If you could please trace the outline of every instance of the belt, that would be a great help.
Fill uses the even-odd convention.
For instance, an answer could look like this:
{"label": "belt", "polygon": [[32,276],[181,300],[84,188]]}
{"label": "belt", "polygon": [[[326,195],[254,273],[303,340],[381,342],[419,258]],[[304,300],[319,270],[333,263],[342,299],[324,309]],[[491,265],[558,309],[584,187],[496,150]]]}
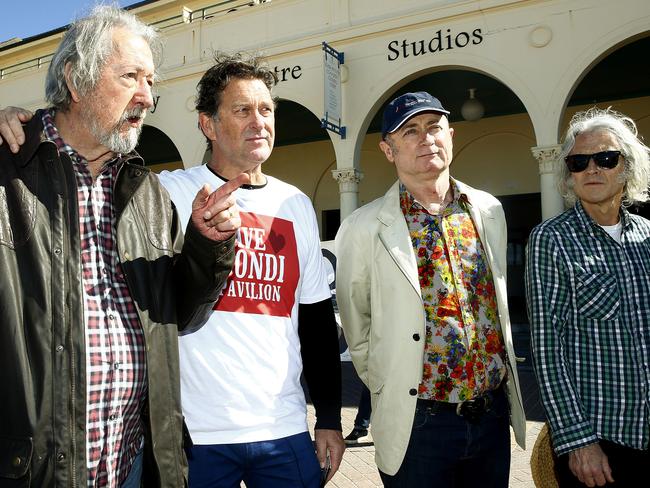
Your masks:
{"label": "belt", "polygon": [[440,411],[454,411],[458,416],[463,417],[470,422],[477,421],[484,414],[490,411],[490,408],[493,403],[494,395],[503,388],[500,385],[497,389],[489,391],[482,395],[462,402],[457,403],[445,402],[436,400],[422,399],[417,399],[417,406],[424,409],[429,413],[434,413]]}

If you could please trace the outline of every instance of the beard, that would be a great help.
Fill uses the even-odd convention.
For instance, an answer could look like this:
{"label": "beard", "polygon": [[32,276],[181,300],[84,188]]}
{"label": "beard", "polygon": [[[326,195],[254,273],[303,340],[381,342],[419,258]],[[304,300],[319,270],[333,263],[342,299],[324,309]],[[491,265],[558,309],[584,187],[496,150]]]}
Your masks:
{"label": "beard", "polygon": [[123,113],[119,120],[113,127],[106,129],[100,125],[99,121],[93,106],[93,110],[88,110],[86,119],[90,132],[102,146],[115,153],[127,154],[133,151],[138,143],[139,137],[142,131],[142,124],[137,127],[129,127],[125,133],[120,130],[125,124],[129,124],[129,119],[144,119],[146,113],[146,109],[141,107],[136,107]]}

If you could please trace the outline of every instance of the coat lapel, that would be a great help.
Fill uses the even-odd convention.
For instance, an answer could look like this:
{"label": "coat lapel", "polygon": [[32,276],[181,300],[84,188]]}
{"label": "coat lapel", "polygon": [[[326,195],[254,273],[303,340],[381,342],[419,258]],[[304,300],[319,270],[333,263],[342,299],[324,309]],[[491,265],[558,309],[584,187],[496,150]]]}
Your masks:
{"label": "coat lapel", "polygon": [[389,190],[384,197],[382,206],[377,216],[381,226],[379,233],[380,240],[395,263],[411,285],[419,297],[421,293],[417,269],[417,265],[407,225],[399,205],[399,180]]}
{"label": "coat lapel", "polygon": [[461,182],[454,180],[460,192],[466,194],[469,202],[468,208],[471,217],[480,239],[482,245],[486,253],[488,263],[494,276],[501,274],[501,270],[497,269],[499,263],[495,260],[494,249],[495,244],[494,239],[494,233],[499,231],[495,225],[495,218],[490,207],[482,205],[474,191],[469,187]]}

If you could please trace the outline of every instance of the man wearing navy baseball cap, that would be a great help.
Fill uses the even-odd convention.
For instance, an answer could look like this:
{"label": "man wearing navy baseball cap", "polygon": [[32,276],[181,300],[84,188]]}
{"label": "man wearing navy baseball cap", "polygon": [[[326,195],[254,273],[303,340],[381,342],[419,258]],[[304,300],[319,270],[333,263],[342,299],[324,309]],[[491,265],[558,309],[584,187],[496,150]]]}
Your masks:
{"label": "man wearing navy baseball cap", "polygon": [[372,411],[371,423],[378,467],[385,487],[485,487],[504,488],[508,487],[510,456],[509,419],[518,443],[524,448],[525,422],[509,320],[506,285],[506,225],[502,207],[495,197],[452,178],[449,169],[452,161],[454,129],[449,127],[449,113],[438,99],[425,92],[405,93],[387,104],[383,115],[381,148],[389,162],[395,164],[398,180],[384,196],[357,210],[343,222],[336,238],[338,303],[348,346],[358,374],[371,391]]}

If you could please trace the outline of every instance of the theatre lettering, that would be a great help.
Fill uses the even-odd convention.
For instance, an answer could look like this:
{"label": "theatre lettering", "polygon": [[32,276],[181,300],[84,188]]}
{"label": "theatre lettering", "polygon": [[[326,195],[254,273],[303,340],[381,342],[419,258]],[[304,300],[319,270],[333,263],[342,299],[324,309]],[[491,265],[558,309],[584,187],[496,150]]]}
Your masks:
{"label": "theatre lettering", "polygon": [[429,39],[415,41],[403,40],[394,40],[388,43],[388,48],[389,52],[387,56],[389,61],[393,61],[399,59],[400,57],[407,58],[411,56],[418,56],[426,54],[432,54],[443,51],[463,48],[471,44],[476,45],[480,44],[483,40],[483,36],[480,28],[476,28],[470,33],[462,31],[455,34],[451,32],[451,29],[440,29]]}

